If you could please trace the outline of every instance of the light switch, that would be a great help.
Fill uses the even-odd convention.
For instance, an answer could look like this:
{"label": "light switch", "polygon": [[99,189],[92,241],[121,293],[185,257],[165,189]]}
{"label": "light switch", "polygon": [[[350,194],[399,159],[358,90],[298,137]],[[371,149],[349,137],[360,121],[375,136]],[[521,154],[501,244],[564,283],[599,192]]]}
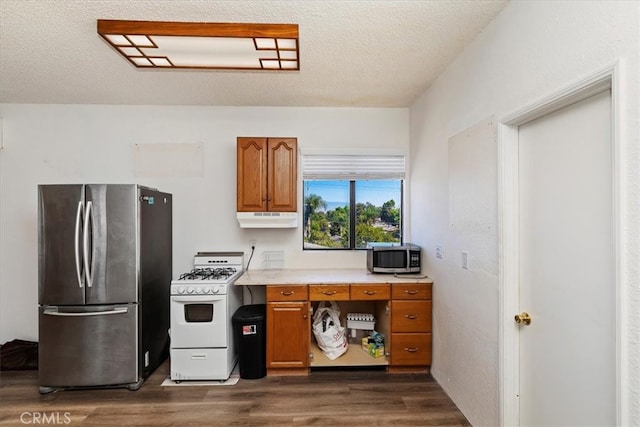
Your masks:
{"label": "light switch", "polygon": [[466,251],[462,251],[461,258],[461,267],[464,269],[468,269],[468,252]]}
{"label": "light switch", "polygon": [[443,249],[441,245],[437,245],[439,246],[436,246],[436,257],[440,259],[443,259]]}

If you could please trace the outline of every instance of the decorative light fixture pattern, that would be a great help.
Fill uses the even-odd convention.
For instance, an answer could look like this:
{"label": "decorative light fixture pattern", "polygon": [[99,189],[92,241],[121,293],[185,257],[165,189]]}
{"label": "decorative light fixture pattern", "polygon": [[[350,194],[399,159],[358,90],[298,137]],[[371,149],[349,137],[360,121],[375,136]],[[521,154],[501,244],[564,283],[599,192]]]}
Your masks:
{"label": "decorative light fixture pattern", "polygon": [[299,45],[297,24],[255,24],[209,23],[97,20],[97,32],[122,55],[138,68],[191,68],[245,70],[299,70]]}

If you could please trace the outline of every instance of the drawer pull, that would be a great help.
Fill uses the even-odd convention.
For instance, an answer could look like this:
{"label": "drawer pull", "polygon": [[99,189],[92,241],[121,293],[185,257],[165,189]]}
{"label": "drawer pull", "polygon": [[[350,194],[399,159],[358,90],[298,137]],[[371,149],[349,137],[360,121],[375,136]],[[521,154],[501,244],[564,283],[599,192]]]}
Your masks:
{"label": "drawer pull", "polygon": [[378,294],[377,293],[377,291],[365,290],[364,289],[363,293],[370,296]]}
{"label": "drawer pull", "polygon": [[412,320],[415,320],[419,317],[416,315],[412,314],[409,314],[405,315],[405,318]]}
{"label": "drawer pull", "polygon": [[335,290],[326,290],[322,292],[324,293],[322,294],[327,295],[334,295],[338,292]]}
{"label": "drawer pull", "polygon": [[294,291],[288,290],[286,291],[281,291],[280,293],[284,296],[290,296],[294,294]]}
{"label": "drawer pull", "polygon": [[405,290],[404,292],[409,295],[415,295],[419,293],[421,291],[417,290]]}
{"label": "drawer pull", "polygon": [[413,353],[417,352],[420,350],[417,348],[411,348],[405,347],[404,350],[408,352]]}

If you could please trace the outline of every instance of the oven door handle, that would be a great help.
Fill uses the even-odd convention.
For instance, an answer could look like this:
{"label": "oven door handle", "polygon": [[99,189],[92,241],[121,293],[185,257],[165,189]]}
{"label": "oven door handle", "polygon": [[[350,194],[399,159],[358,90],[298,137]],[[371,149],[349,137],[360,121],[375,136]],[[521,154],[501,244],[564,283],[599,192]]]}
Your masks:
{"label": "oven door handle", "polygon": [[172,296],[170,300],[174,302],[189,303],[212,303],[224,301],[225,297],[224,296],[218,297],[209,297],[202,295],[195,295],[193,296],[183,296],[185,297],[177,296]]}

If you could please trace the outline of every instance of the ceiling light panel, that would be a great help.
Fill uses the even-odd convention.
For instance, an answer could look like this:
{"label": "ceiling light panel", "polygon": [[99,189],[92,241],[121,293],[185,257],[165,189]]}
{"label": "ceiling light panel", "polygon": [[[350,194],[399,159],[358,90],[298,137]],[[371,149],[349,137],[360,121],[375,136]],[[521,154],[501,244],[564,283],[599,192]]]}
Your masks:
{"label": "ceiling light panel", "polygon": [[138,68],[190,68],[250,70],[299,70],[299,44],[297,24],[254,24],[208,23],[97,20],[97,31],[114,49]]}

